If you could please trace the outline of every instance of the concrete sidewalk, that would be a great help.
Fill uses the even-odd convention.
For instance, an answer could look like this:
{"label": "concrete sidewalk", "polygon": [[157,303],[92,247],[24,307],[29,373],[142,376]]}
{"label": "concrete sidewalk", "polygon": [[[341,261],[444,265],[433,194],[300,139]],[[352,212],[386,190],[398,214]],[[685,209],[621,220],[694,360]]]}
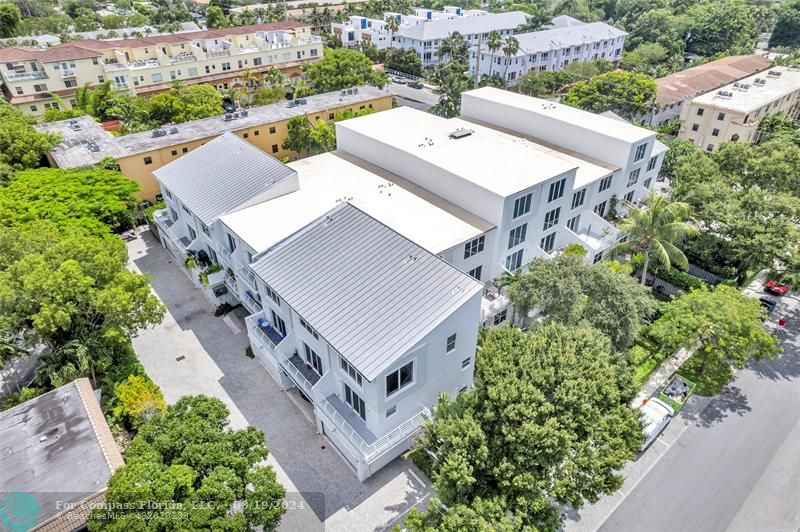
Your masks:
{"label": "concrete sidewalk", "polygon": [[251,424],[265,433],[266,444],[270,451],[269,462],[275,469],[279,480],[286,488],[290,505],[281,525],[282,530],[374,531],[389,528],[399,521],[412,507],[426,505],[431,492],[429,482],[412,463],[398,458],[364,483],[359,482],[354,472],[338,455],[324,436],[317,434],[315,424],[307,418],[309,408],[298,408],[299,395],[283,392],[256,360],[247,358],[244,353],[249,342],[242,322],[231,313],[226,319],[214,317],[212,305],[179,268],[174,259],[146,230],[128,245],[131,269],[151,275],[153,289],[169,310],[161,325],[141,332],[133,341],[136,353],[150,376],[161,388],[168,403],[173,403],[181,396],[202,394],[218,397],[229,407],[232,427],[241,428]]}

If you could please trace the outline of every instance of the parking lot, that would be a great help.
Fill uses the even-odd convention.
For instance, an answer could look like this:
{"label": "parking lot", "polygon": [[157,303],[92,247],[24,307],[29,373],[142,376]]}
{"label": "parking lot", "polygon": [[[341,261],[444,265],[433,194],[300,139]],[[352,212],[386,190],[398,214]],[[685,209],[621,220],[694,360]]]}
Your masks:
{"label": "parking lot", "polygon": [[243,321],[237,316],[213,317],[214,308],[196,288],[171,255],[158,243],[149,231],[145,231],[128,244],[131,268],[151,275],[154,293],[166,304],[168,311],[162,324],[139,335],[134,341],[134,348],[150,376],[163,390],[166,399],[170,404],[183,395],[203,394],[220,398],[230,409],[232,426],[238,428],[251,424],[265,433],[270,461],[287,490],[290,507],[281,525],[283,530],[335,530],[362,531],[390,528],[412,507],[425,504],[430,494],[429,482],[413,464],[398,458],[365,483],[359,482],[354,472],[338,455],[326,438],[316,433],[310,407],[296,394],[283,392],[257,361],[244,356],[248,340]]}

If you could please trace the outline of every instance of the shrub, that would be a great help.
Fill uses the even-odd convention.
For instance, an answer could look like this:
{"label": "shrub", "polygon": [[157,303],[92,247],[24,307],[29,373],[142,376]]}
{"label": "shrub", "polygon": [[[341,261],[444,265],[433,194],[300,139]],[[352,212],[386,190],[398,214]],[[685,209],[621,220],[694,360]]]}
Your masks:
{"label": "shrub", "polygon": [[252,359],[256,357],[255,356],[252,347],[249,345],[248,345],[245,350],[245,354],[247,357]]}
{"label": "shrub", "polygon": [[135,429],[150,418],[155,413],[166,409],[166,405],[160,388],[147,376],[130,375],[127,379],[116,386],[115,393],[118,403],[114,409],[114,415],[124,419],[129,427]]}

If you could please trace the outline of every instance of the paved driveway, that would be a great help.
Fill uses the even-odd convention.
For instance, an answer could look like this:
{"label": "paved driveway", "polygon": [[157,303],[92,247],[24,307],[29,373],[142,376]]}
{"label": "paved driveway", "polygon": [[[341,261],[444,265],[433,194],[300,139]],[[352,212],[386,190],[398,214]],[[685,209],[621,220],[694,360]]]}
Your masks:
{"label": "paved driveway", "polygon": [[358,531],[379,530],[392,526],[413,506],[426,504],[430,493],[429,482],[410,462],[397,459],[366,482],[359,482],[354,472],[336,453],[326,438],[317,434],[310,409],[297,394],[285,393],[256,361],[244,355],[248,340],[243,321],[233,315],[225,319],[213,317],[213,307],[193,284],[171,255],[155,239],[148,230],[128,245],[131,268],[151,275],[153,290],[169,309],[164,322],[157,327],[143,332],[133,341],[136,352],[151,377],[162,389],[168,402],[172,403],[184,395],[203,394],[221,398],[231,410],[231,423],[235,428],[252,424],[265,433],[271,461],[287,490],[290,507],[282,523],[283,530],[339,530]]}

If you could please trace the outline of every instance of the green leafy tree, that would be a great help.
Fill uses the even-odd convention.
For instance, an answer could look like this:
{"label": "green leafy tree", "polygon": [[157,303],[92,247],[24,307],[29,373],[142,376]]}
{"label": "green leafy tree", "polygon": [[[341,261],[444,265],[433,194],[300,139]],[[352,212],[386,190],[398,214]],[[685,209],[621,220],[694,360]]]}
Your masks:
{"label": "green leafy tree", "polygon": [[667,8],[669,4],[669,0],[617,0],[615,4],[616,19],[620,21],[625,28],[630,28],[635,21],[645,14],[654,10]]}
{"label": "green leafy tree", "polygon": [[778,17],[772,32],[769,42],[769,47],[782,47],[795,48],[800,47],[800,0],[784,2],[778,13]]}
{"label": "green leafy tree", "polygon": [[3,3],[0,3],[0,37],[6,38],[16,36],[22,17],[20,10],[16,5],[10,2]]}
{"label": "green leafy tree", "polygon": [[228,25],[228,20],[223,11],[220,7],[216,6],[210,6],[207,10],[207,25],[209,29],[220,28],[224,27]]}
{"label": "green leafy tree", "polygon": [[584,262],[585,249],[580,249],[581,253],[567,252],[551,260],[535,259],[529,264],[527,271],[518,275],[518,279],[509,287],[508,294],[516,309],[524,316],[533,308],[546,309],[549,319],[571,326],[591,326],[608,336],[615,351],[624,351],[633,343],[643,322],[653,314],[654,302],[649,292],[632,278],[629,271],[616,269],[608,261],[590,265]]}
{"label": "green leafy tree", "polygon": [[532,70],[521,77],[519,85],[519,90],[524,94],[537,97],[548,97],[555,96],[562,93],[569,85],[575,81],[576,76],[567,70],[538,72]]}
{"label": "green leafy tree", "polygon": [[672,201],[660,194],[652,192],[643,208],[638,208],[626,201],[626,205],[631,211],[628,216],[619,222],[618,227],[627,237],[625,241],[618,244],[612,249],[612,253],[643,253],[643,262],[640,283],[645,284],[649,264],[652,260],[665,270],[669,270],[673,264],[685,269],[688,265],[687,258],[677,245],[686,238],[697,234],[698,230],[688,222],[690,209],[689,204]]}
{"label": "green leafy tree", "polygon": [[31,118],[4,101],[0,99],[0,164],[4,164],[18,170],[37,167],[50,149],[56,145],[61,139],[60,135],[53,133],[40,133],[33,128],[35,121]]}
{"label": "green leafy tree", "polygon": [[157,413],[166,409],[166,403],[159,387],[148,376],[130,375],[126,380],[115,386],[115,397],[118,403],[114,410],[115,416],[124,418],[132,428],[137,428]]}
{"label": "green leafy tree", "polygon": [[306,152],[309,148],[311,144],[310,131],[311,133],[311,126],[306,115],[298,115],[290,119],[287,123],[287,136],[282,145],[282,149],[292,151],[301,154]]}
{"label": "green leafy tree", "polygon": [[574,84],[567,92],[563,100],[565,104],[595,112],[600,112],[611,110],[626,118],[631,119],[644,114],[655,103],[656,85],[654,80],[644,74],[621,71],[614,71],[598,75],[586,81],[580,81]]}
{"label": "green leafy tree", "polygon": [[663,64],[668,58],[668,52],[663,46],[657,43],[643,43],[633,50],[629,52],[624,52],[621,65],[625,69],[649,74],[653,73],[656,67]]}
{"label": "green leafy tree", "polygon": [[681,60],[685,49],[684,36],[687,30],[687,23],[684,17],[675,16],[669,8],[648,10],[631,21],[630,34],[626,39],[626,48],[632,50],[645,43],[654,43],[663,46],[667,53],[668,57]]}
{"label": "green leafy tree", "polygon": [[699,375],[703,375],[709,369],[743,367],[751,356],[756,359],[773,358],[778,353],[779,347],[777,340],[765,330],[762,320],[763,312],[757,299],[745,295],[735,288],[724,285],[719,285],[713,289],[702,287],[680,296],[667,304],[662,315],[651,325],[650,333],[671,350],[698,346],[693,357],[700,361]]}
{"label": "green leafy tree", "polygon": [[252,105],[258,106],[271,104],[280,102],[286,100],[285,91],[281,86],[274,87],[260,87],[253,92],[251,100]]}
{"label": "green leafy tree", "polygon": [[450,401],[443,395],[411,454],[431,479],[438,499],[445,507],[434,507],[427,515],[433,526],[415,527],[421,521],[416,513],[412,518],[413,530],[484,530],[557,529],[560,523],[559,503],[578,507],[622,486],[622,477],[615,473],[639,448],[642,435],[637,413],[627,405],[633,393],[630,370],[623,358],[610,352],[608,339],[594,329],[550,323],[526,332],[510,327],[488,329],[484,337],[476,362],[475,388]]}
{"label": "green leafy tree", "polygon": [[414,50],[410,49],[394,48],[386,50],[383,62],[386,68],[394,70],[415,76],[421,76],[423,68],[419,57]]}
{"label": "green leafy tree", "polygon": [[751,6],[743,0],[722,0],[713,2],[699,2],[689,9],[687,17],[690,22],[687,50],[702,55],[709,56],[719,53],[740,50],[745,50],[749,53],[752,49],[756,33],[755,23]]}
{"label": "green leafy tree", "polygon": [[319,120],[311,126],[309,132],[310,149],[311,155],[331,151],[336,148],[336,141],[335,126],[330,122],[323,120]]}
{"label": "green leafy tree", "polygon": [[[182,398],[163,412],[158,413],[142,425],[125,453],[126,465],[116,471],[109,480],[106,503],[122,509],[109,516],[101,509],[92,512],[88,520],[90,530],[126,531],[133,530],[168,530],[177,527],[188,530],[275,530],[286,510],[283,504],[285,491],[276,478],[274,470],[263,462],[268,456],[263,433],[250,426],[243,430],[233,430],[228,427],[228,409],[220,399],[199,396]],[[177,524],[170,514],[175,513],[164,503],[178,503],[189,509],[184,520]],[[237,504],[243,504],[243,510],[234,510]]]}
{"label": "green leafy tree", "polygon": [[371,61],[362,53],[356,50],[341,48],[336,49],[326,49],[322,60],[317,62],[303,64],[303,71],[309,82],[317,92],[326,92],[344,89],[360,85],[372,85],[381,88],[386,84],[387,79],[385,74],[373,69]]}

